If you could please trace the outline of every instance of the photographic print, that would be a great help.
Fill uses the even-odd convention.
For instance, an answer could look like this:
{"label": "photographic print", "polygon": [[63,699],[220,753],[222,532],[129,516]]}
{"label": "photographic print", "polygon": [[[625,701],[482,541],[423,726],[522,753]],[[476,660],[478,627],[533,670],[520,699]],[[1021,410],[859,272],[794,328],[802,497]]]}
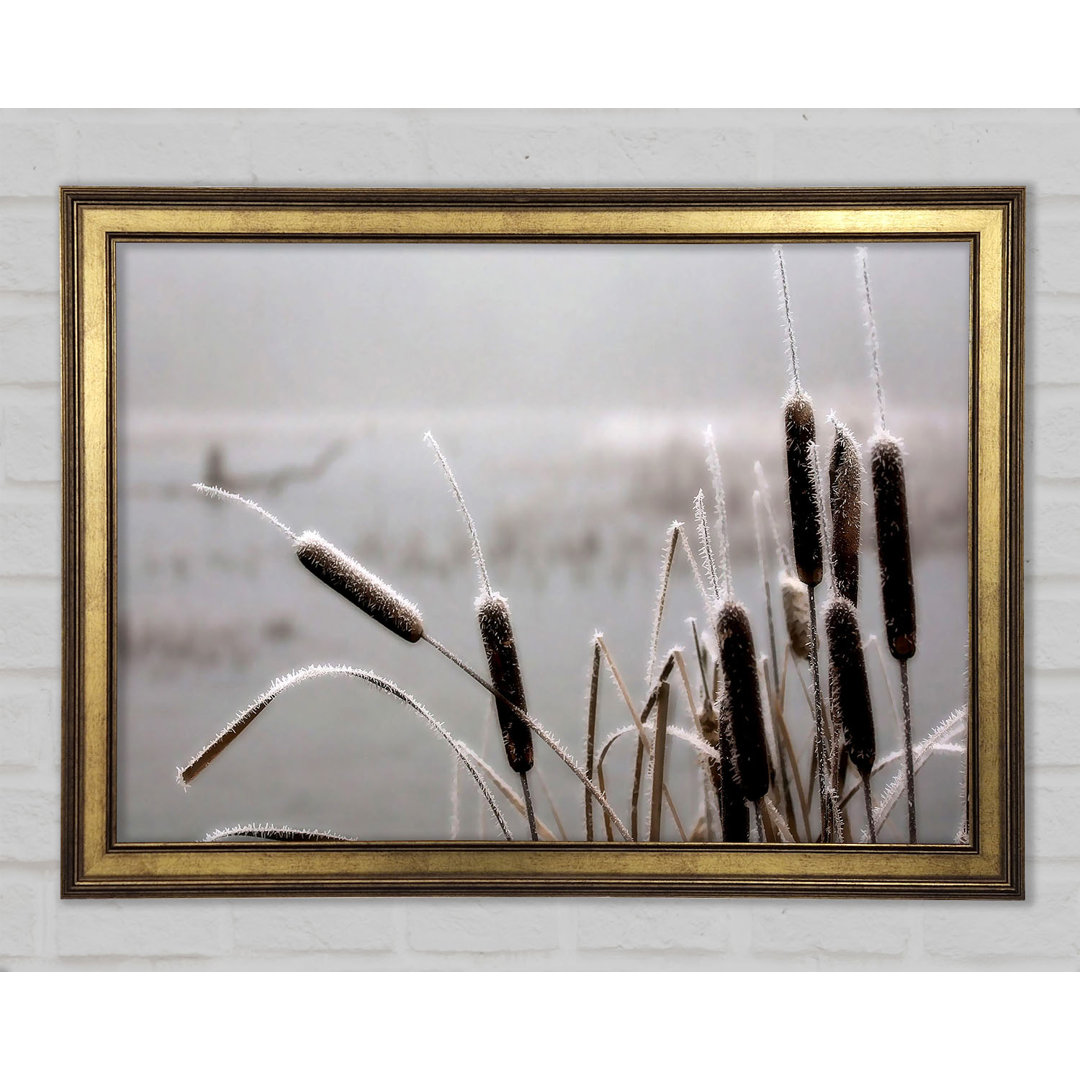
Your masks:
{"label": "photographic print", "polygon": [[782,860],[809,849],[830,860],[812,876],[837,876],[821,893],[842,891],[845,875],[924,885],[944,859],[976,854],[979,818],[1001,813],[973,788],[979,697],[972,620],[980,505],[972,478],[973,418],[979,398],[980,247],[959,227],[884,228],[748,234],[602,224],[540,225],[505,205],[496,226],[468,219],[455,235],[425,236],[407,199],[398,237],[381,222],[350,231],[317,210],[307,215],[331,234],[283,235],[222,223],[189,192],[175,213],[208,217],[188,235],[147,218],[107,246],[114,423],[111,732],[105,817],[108,853],[157,852],[169,891],[250,884],[254,854],[281,860],[279,887],[300,888],[316,866],[346,868],[345,889],[401,864],[431,892],[480,878],[490,887],[591,883],[643,882],[639,852],[663,854],[662,886],[746,890],[756,864],[768,888],[799,881]]}

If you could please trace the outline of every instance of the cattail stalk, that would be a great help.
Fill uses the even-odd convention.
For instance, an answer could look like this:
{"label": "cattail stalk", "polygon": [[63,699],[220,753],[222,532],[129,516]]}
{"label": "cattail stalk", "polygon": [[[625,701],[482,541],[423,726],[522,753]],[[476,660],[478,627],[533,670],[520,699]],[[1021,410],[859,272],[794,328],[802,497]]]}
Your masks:
{"label": "cattail stalk", "polygon": [[[645,723],[651,710],[655,704],[658,687],[652,690],[640,715],[635,707],[626,684],[602,635],[598,634],[596,639],[600,646],[610,674],[629,712],[644,748],[643,754],[635,771],[635,783],[639,785],[641,772],[644,763],[643,755],[648,753],[650,762],[655,751]],[[686,841],[687,837],[675,804],[665,783],[664,793],[673,821],[682,841]],[[678,650],[672,650],[661,669],[659,680],[666,679],[670,673]]]}
{"label": "cattail stalk", "polygon": [[[524,820],[528,821],[528,810],[521,796],[499,775],[488,761],[481,754],[477,754],[463,744],[461,744],[464,751],[491,782],[513,808]],[[535,823],[538,837],[546,841],[554,842],[557,838],[550,828],[537,816]],[[485,733],[491,729],[485,729]]]}
{"label": "cattail stalk", "polygon": [[707,466],[713,485],[718,538],[720,547],[719,556],[719,582],[722,596],[726,598],[733,595],[733,580],[727,522],[726,499],[720,463],[712,427],[706,428],[705,437],[707,452]]}
{"label": "cattail stalk", "polygon": [[[832,816],[830,812],[829,784],[826,771],[828,760],[824,714],[820,677],[814,588],[823,578],[823,562],[817,478],[814,463],[815,425],[811,399],[795,383],[784,402],[789,504],[792,527],[792,551],[798,579],[806,586],[809,633],[809,657],[814,688],[815,740],[822,836],[824,842],[832,842]],[[794,588],[785,590],[795,599]]]}
{"label": "cattail stalk", "polygon": [[642,776],[644,772],[644,762],[645,742],[639,737],[636,749],[631,795],[630,816],[631,835],[634,841],[640,840],[639,821],[639,811]]}
{"label": "cattail stalk", "polygon": [[[809,631],[809,657],[814,688],[815,737],[819,782],[819,798],[823,842],[833,840],[826,768],[828,760],[823,701],[820,680],[816,610],[814,591],[823,575],[822,536],[820,524],[816,469],[814,465],[815,425],[811,399],[799,387],[793,386],[784,403],[789,501],[792,529],[792,548],[797,577],[806,588]],[[792,610],[795,611],[796,587],[785,590],[792,598]]]}
{"label": "cattail stalk", "polygon": [[827,767],[829,761],[820,677],[814,589],[823,577],[822,536],[817,480],[816,455],[812,451],[816,438],[812,401],[802,388],[787,278],[782,248],[774,247],[777,263],[777,276],[784,319],[785,341],[791,375],[791,386],[784,401],[784,409],[789,505],[792,529],[792,548],[797,577],[807,588],[810,631],[809,657],[814,688],[815,737],[822,837],[824,842],[832,842],[835,822],[835,801],[831,796]]}
{"label": "cattail stalk", "polygon": [[763,804],[766,810],[769,821],[783,843],[795,843],[796,839],[790,827],[770,798],[766,796],[763,800]]}
{"label": "cattail stalk", "polygon": [[[731,753],[722,753],[709,738],[694,733],[669,723],[667,729],[668,737],[684,742],[712,764],[719,765],[726,763],[725,770],[731,766],[732,758]],[[745,824],[741,836],[730,837],[726,834],[724,839],[740,839],[744,842],[749,839],[749,807],[738,791],[737,778],[733,775],[725,787],[731,800],[731,811],[741,813]],[[611,733],[600,748],[597,761],[597,775],[600,781],[601,790],[605,790],[603,780],[603,767],[608,753],[621,736],[636,733],[635,725],[628,725]],[[729,826],[733,827],[734,817],[729,816]],[[722,700],[720,709],[727,709]]]}
{"label": "cattail stalk", "polygon": [[178,781],[186,786],[217,758],[277,696],[299,684],[315,678],[345,675],[360,679],[407,705],[427,721],[428,725],[448,743],[483,794],[506,839],[513,839],[505,821],[491,793],[462,749],[462,744],[418,701],[391,682],[371,672],[340,665],[313,665],[279,678],[229,725],[183,767],[178,769]]}
{"label": "cattail stalk", "polygon": [[[769,674],[769,658],[761,657],[762,681],[766,691],[767,720],[766,731],[770,756],[779,763],[780,784],[785,813],[792,830],[797,830],[796,817],[788,770],[788,760],[787,749],[779,733],[779,692],[775,690]],[[793,761],[791,769],[797,773],[797,766]]]}
{"label": "cattail stalk", "polygon": [[216,829],[206,834],[202,842],[211,843],[238,838],[246,838],[291,843],[326,843],[340,842],[355,843],[357,838],[325,830],[290,827],[281,827],[268,823],[258,824],[253,823]]}
{"label": "cattail stalk", "polygon": [[873,804],[872,795],[869,776],[863,776],[861,785],[864,795],[864,806],[868,824],[869,842],[873,844],[877,843],[876,828],[874,823]]}
{"label": "cattail stalk", "polygon": [[656,726],[655,753],[653,757],[652,768],[651,806],[649,836],[651,842],[659,841],[663,806],[664,772],[665,768],[669,695],[670,689],[668,681],[660,681],[656,705]]}
{"label": "cattail stalk", "polygon": [[813,587],[808,587],[808,597],[810,617],[811,646],[809,655],[814,694],[816,767],[818,778],[822,842],[829,843],[833,841],[830,805],[828,767],[829,753],[824,724],[824,711],[819,666],[819,650],[815,596]]}
{"label": "cattail stalk", "polygon": [[871,478],[874,497],[875,519],[884,622],[889,650],[899,664],[901,673],[906,772],[908,787],[908,809],[909,843],[917,843],[916,805],[907,663],[916,652],[916,616],[902,448],[898,440],[881,428],[871,440]]}
{"label": "cattail stalk", "polygon": [[[760,490],[755,490],[752,501],[753,517],[756,543],[765,596],[772,677],[770,702],[779,703],[780,688],[772,597],[766,563],[762,533],[761,512],[763,497]],[[793,824],[794,814],[788,771],[788,761],[786,751],[782,743],[777,739],[777,756],[786,811]],[[776,708],[770,707],[770,717],[775,727]],[[766,677],[766,688],[770,686]]]}
{"label": "cattail stalk", "polygon": [[904,722],[905,768],[907,780],[907,802],[909,842],[913,844],[917,842],[917,830],[914,757],[912,743],[910,697],[907,662],[903,659],[900,663],[902,698]]}
{"label": "cattail stalk", "polygon": [[[593,648],[593,656],[587,714],[586,761],[586,774],[590,781],[595,777],[595,742],[601,653],[599,641],[594,635]],[[594,838],[592,795],[586,787],[584,795],[584,805],[586,836],[587,842],[592,842]]]}
{"label": "cattail stalk", "polygon": [[754,804],[754,816],[756,832],[756,838],[759,843],[772,842],[768,834],[765,827],[761,810],[761,799]]}
{"label": "cattail stalk", "polygon": [[914,756],[912,746],[910,704],[907,664],[916,652],[916,617],[902,448],[900,442],[886,429],[879,345],[866,247],[858,247],[856,254],[857,270],[862,290],[868,349],[870,353],[877,400],[877,420],[875,434],[870,444],[872,481],[883,609],[888,647],[900,666],[902,691],[909,834],[909,843],[917,842]]}
{"label": "cattail stalk", "polygon": [[710,531],[705,507],[703,490],[699,490],[694,500],[694,513],[699,535],[701,549],[702,563],[705,569],[707,579],[714,603],[721,599],[721,581],[714,553]]}
{"label": "cattail stalk", "polygon": [[779,696],[779,675],[772,596],[764,551],[761,523],[762,496],[760,490],[755,490],[752,499],[752,508],[757,551],[762,577],[763,590],[765,595],[770,655],[772,663],[773,689]]}
{"label": "cattail stalk", "polygon": [[514,710],[528,711],[508,602],[505,597],[493,591],[474,522],[452,470],[430,430],[424,437],[424,441],[434,452],[447,480],[469,533],[472,556],[479,578],[480,592],[474,603],[491,682],[499,692],[496,704],[498,718],[508,764],[519,775],[533,839],[536,840],[533,806],[526,773],[533,767],[534,758],[531,732]]}
{"label": "cattail stalk", "polygon": [[[760,462],[755,462],[754,469],[761,498],[772,536],[780,567],[778,579],[781,593],[781,600],[789,641],[793,655],[800,659],[807,659],[809,647],[809,636],[807,592],[806,586],[794,575],[791,557],[786,546],[782,540],[772,506],[769,486]],[[773,664],[779,672],[776,656]]]}
{"label": "cattail stalk", "polygon": [[[968,709],[966,705],[956,710],[934,728],[928,736],[913,748],[913,771],[916,776],[922,767],[936,751],[945,750],[947,745],[946,740],[963,732],[967,721]],[[886,787],[874,811],[873,819],[878,832],[898,801],[902,792],[907,788],[906,775],[907,768],[906,764]]]}
{"label": "cattail stalk", "polygon": [[670,581],[670,577],[676,549],[682,526],[682,522],[676,521],[670,525],[666,536],[651,636],[649,654],[646,673],[646,685],[651,688],[654,678],[660,632]]}
{"label": "cattail stalk", "polygon": [[505,698],[496,688],[443,644],[425,632],[424,640],[498,700],[503,700],[510,706],[518,717],[528,725],[532,732],[548,745],[592,794],[611,818],[612,823],[625,840],[631,840],[630,834],[599,787],[587,776],[582,768],[551,732],[547,731],[540,722]]}
{"label": "cattail stalk", "polygon": [[[811,833],[809,821],[810,805],[811,800],[804,789],[801,776],[796,764],[797,756],[783,715],[782,698],[777,698],[772,703],[773,713],[775,718],[779,736],[793,765],[792,772],[806,837]],[[792,817],[794,820],[794,808],[792,808]],[[793,827],[792,832],[799,831]],[[785,684],[786,682],[786,667],[785,669]]]}

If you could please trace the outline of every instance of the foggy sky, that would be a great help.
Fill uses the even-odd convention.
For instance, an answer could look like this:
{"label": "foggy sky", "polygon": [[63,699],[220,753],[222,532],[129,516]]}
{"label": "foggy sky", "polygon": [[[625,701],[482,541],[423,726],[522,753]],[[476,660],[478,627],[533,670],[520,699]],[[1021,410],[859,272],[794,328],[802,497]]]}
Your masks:
{"label": "foggy sky", "polygon": [[[769,245],[395,244],[123,244],[118,249],[118,379],[121,413],[360,411],[422,407],[692,408],[707,399],[718,408],[773,405],[788,381],[772,254]],[[959,243],[871,244],[870,263],[887,392],[894,407],[930,401],[963,409],[967,392],[969,246]],[[861,301],[851,244],[786,245],[792,306],[804,380],[815,395],[835,388],[870,390]]]}

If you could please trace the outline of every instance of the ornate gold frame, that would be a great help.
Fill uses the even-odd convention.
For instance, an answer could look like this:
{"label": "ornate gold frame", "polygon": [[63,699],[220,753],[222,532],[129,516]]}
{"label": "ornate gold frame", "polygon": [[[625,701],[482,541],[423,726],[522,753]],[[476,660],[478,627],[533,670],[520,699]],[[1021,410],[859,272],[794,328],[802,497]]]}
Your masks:
{"label": "ornate gold frame", "polygon": [[[985,897],[1018,898],[1023,894],[1022,330],[1023,326],[1024,188],[764,190],[315,190],[68,188],[61,190],[64,510],[62,896],[526,893]],[[116,532],[114,379],[115,255],[117,243],[145,241],[654,242],[850,241],[883,239],[962,240],[972,244],[969,460],[970,530],[971,842],[967,847],[668,844],[632,845],[441,843],[265,844],[117,843],[115,830]]]}

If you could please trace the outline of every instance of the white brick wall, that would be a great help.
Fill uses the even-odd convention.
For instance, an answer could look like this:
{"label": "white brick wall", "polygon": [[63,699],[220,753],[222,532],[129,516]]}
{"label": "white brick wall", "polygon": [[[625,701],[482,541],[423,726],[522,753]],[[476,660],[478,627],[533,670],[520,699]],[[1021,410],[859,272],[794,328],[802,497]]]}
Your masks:
{"label": "white brick wall", "polygon": [[[1080,593],[1080,446],[1073,417],[1080,393],[1080,112],[1061,111],[730,111],[139,112],[0,111],[0,967],[409,968],[467,967],[756,968],[1076,968],[1080,951],[1080,646],[1072,624]],[[59,680],[59,496],[57,187],[62,183],[333,185],[657,185],[1019,183],[1029,184],[1027,554],[1028,902],[1008,905],[904,902],[544,899],[513,900],[139,901],[58,902]]]}

